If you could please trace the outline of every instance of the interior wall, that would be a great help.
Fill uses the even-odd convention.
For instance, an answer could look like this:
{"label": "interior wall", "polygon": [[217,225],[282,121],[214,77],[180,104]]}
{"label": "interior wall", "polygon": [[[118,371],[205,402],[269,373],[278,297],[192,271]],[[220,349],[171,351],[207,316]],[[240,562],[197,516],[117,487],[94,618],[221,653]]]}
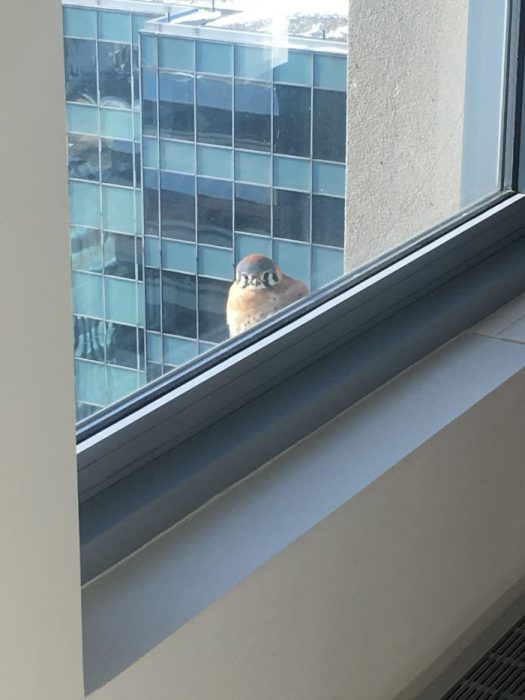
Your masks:
{"label": "interior wall", "polygon": [[71,700],[82,697],[80,601],[74,424],[74,400],[67,213],[67,198],[61,10],[59,0],[28,1],[2,0],[0,7],[0,80],[3,98],[0,113],[1,168],[0,173],[0,225],[2,269],[0,311],[1,342],[0,347],[0,466],[2,487],[0,491],[0,547],[2,566],[0,581],[0,637],[1,697],[11,700]]}
{"label": "interior wall", "polygon": [[[413,680],[422,677],[452,647],[458,652],[456,640],[473,641],[468,635],[482,617],[488,618],[495,603],[518,585],[525,570],[525,543],[522,536],[525,527],[523,455],[525,448],[522,414],[525,397],[525,371],[520,372],[398,463],[384,475],[246,579],[91,697],[95,700],[173,699],[262,700],[317,700],[321,698],[390,700],[408,687],[421,690]],[[304,443],[293,448],[297,460],[306,459]],[[337,457],[352,468],[352,455],[342,451]]]}

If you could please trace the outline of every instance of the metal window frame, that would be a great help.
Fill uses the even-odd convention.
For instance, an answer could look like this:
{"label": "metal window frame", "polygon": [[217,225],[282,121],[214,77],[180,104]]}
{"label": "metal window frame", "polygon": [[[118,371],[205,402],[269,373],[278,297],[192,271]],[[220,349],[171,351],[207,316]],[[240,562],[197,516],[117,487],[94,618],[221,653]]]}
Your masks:
{"label": "metal window frame", "polygon": [[241,337],[227,342],[208,355],[202,356],[172,377],[162,377],[138,394],[79,424],[78,449],[82,573],[83,581],[90,580],[202,505],[205,501],[256,469],[443,343],[525,289],[525,196],[520,193],[524,170],[519,165],[523,71],[523,27],[522,0],[511,0],[505,154],[501,192],[473,209],[464,212],[292,308],[283,311]]}

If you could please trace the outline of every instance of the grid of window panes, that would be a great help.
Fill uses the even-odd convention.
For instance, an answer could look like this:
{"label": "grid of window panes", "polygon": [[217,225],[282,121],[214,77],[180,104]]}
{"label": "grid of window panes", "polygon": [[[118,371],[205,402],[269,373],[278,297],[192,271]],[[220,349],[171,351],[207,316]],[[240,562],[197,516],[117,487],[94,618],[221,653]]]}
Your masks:
{"label": "grid of window panes", "polygon": [[68,152],[76,381],[78,417],[82,418],[136,389],[146,381],[142,228],[140,95],[138,61],[138,31],[153,15],[65,6],[63,14],[68,136]]}
{"label": "grid of window panes", "polygon": [[235,264],[248,253],[257,252],[273,258],[286,273],[303,281],[314,290],[343,274],[346,55],[312,50],[285,50],[239,43],[157,35],[152,24],[141,35],[144,233],[147,348],[147,375],[150,380],[227,338],[225,315],[226,299]]}

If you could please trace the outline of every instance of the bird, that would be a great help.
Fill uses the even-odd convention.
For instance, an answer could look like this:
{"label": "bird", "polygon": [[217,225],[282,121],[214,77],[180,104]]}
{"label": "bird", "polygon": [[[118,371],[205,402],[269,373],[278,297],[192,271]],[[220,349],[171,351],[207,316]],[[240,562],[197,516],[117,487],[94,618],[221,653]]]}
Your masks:
{"label": "bird", "polygon": [[230,338],[234,337],[281,309],[296,301],[309,295],[309,288],[301,281],[285,275],[273,260],[259,253],[253,253],[242,258],[236,267],[235,278],[229,290],[226,308],[226,317]]}

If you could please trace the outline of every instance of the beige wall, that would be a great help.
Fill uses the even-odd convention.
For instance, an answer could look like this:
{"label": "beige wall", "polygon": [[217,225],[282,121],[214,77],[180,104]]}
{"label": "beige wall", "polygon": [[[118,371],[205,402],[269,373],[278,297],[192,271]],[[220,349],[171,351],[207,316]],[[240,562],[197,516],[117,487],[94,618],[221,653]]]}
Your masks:
{"label": "beige wall", "polygon": [[56,0],[29,1],[3,0],[0,4],[0,81],[4,101],[0,114],[1,169],[0,174],[0,228],[2,269],[0,287],[0,327],[3,335],[0,345],[0,471],[0,550],[1,554],[0,599],[0,696],[9,700],[74,700],[82,697],[78,552],[71,319],[66,194],[64,108],[60,2]]}
{"label": "beige wall", "polygon": [[[525,474],[523,467],[525,440],[522,424],[522,408],[525,402],[525,371],[521,372],[449,425],[312,530],[299,539],[91,697],[95,700],[173,700],[247,700],[355,700],[390,700],[410,685],[419,691],[423,682],[414,684],[458,638],[471,641],[468,631],[502,595],[517,585],[525,572],[524,512]],[[301,445],[293,449],[301,460]]]}
{"label": "beige wall", "polygon": [[349,31],[347,145],[347,210],[345,244],[345,269],[349,271],[383,253],[455,213],[459,207],[461,170],[468,0],[350,0]]}

